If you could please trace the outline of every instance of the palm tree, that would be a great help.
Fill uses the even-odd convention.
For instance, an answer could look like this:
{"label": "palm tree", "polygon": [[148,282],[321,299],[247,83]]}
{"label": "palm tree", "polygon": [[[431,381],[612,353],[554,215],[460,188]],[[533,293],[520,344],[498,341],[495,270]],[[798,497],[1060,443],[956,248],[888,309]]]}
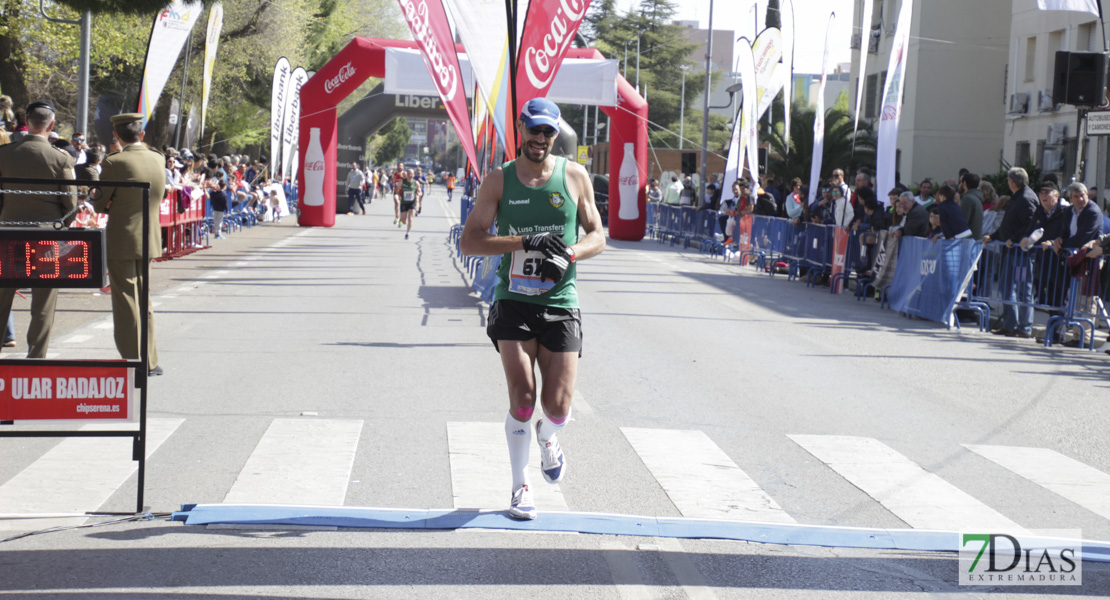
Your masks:
{"label": "palm tree", "polygon": [[[857,132],[853,135],[853,115],[840,106],[834,106],[825,112],[825,132],[822,163],[822,179],[830,178],[832,170],[839,168],[844,170],[850,183],[853,172],[863,165],[874,166],[876,142],[870,123],[861,121]],[[813,149],[813,130],[816,113],[814,108],[802,103],[795,103],[792,107],[792,115],[789,153],[787,153],[781,123],[777,123],[768,138],[770,149],[769,170],[787,182],[796,176],[808,184],[810,173]],[[855,139],[855,149],[853,154],[853,136]]]}

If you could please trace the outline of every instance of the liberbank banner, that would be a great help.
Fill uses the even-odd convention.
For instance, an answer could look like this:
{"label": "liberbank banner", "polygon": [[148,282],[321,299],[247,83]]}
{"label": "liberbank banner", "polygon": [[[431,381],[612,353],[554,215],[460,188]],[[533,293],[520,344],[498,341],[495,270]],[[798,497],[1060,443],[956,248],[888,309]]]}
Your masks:
{"label": "liberbank banner", "polygon": [[165,86],[183,47],[190,37],[192,30],[204,8],[200,1],[188,2],[174,0],[155,17],[151,33],[145,62],[143,79],[138,104],[138,110],[143,116],[144,129]]}

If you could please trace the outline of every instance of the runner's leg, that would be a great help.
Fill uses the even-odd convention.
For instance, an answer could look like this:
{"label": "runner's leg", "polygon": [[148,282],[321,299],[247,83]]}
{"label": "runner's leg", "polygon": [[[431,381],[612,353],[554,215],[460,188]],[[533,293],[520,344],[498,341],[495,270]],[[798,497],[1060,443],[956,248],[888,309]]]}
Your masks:
{"label": "runner's leg", "polygon": [[514,491],[528,483],[526,472],[529,460],[529,452],[532,441],[530,421],[534,410],[536,398],[536,382],[534,368],[538,343],[536,339],[526,341],[498,340],[498,346],[506,378],[509,395],[509,413],[506,418],[506,436],[510,458]]}

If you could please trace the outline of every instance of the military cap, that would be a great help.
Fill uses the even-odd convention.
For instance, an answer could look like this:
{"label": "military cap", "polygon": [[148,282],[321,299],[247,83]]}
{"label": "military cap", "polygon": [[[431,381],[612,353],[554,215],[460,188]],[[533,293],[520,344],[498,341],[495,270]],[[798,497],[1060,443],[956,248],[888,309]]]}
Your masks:
{"label": "military cap", "polygon": [[142,114],[138,113],[122,113],[110,117],[111,123],[115,126],[141,121],[143,118]]}
{"label": "military cap", "polygon": [[56,113],[56,110],[54,106],[49,100],[45,99],[40,99],[28,105],[27,110],[28,114],[35,109],[44,108]]}

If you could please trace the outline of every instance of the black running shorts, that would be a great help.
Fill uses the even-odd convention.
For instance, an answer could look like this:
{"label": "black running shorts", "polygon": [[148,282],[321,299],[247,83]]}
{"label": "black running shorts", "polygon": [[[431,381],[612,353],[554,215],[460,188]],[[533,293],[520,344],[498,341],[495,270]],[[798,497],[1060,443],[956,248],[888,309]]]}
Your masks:
{"label": "black running shorts", "polygon": [[523,341],[535,339],[545,348],[553,352],[577,352],[581,357],[582,335],[580,310],[553,307],[507,299],[496,300],[491,307],[487,324],[487,334],[497,349],[498,340],[512,340]]}
{"label": "black running shorts", "polygon": [[407,212],[411,210],[415,210],[415,202],[406,202],[402,201],[400,204],[400,212],[403,213]]}

